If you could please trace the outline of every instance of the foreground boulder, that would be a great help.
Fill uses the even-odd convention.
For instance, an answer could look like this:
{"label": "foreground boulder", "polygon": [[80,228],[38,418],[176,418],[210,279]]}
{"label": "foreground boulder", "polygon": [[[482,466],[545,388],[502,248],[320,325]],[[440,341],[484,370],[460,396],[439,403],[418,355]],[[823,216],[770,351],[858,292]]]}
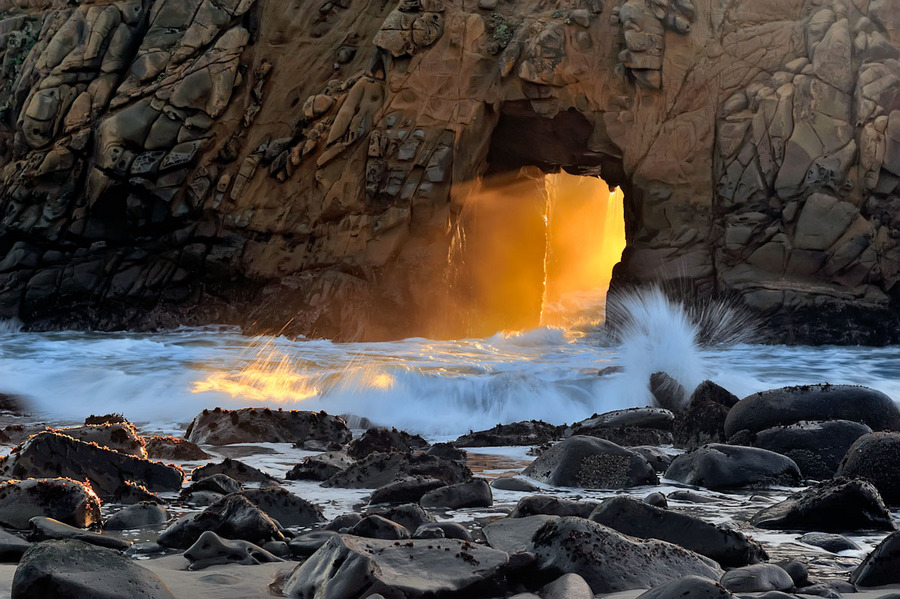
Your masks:
{"label": "foreground boulder", "polygon": [[420,435],[412,435],[404,431],[399,431],[395,428],[374,427],[368,429],[358,438],[351,441],[347,446],[346,452],[348,456],[354,459],[361,459],[373,453],[409,452],[427,449],[429,445]]}
{"label": "foreground boulder", "polygon": [[430,539],[399,542],[339,535],[329,539],[305,562],[296,568],[284,585],[284,595],[297,598],[328,597],[365,597],[377,592],[389,597],[421,598],[426,597],[472,597],[481,596],[466,590],[489,585],[500,578],[509,559],[507,553],[457,539]]}
{"label": "foreground boulder", "polygon": [[49,517],[80,528],[88,527],[100,520],[100,501],[91,488],[79,482],[68,479],[29,479],[27,480],[16,480],[0,483],[0,524],[16,529],[22,530],[28,528],[30,519],[37,516]]}
{"label": "foreground boulder", "polygon": [[348,488],[378,488],[395,481],[413,476],[441,479],[446,484],[455,484],[471,478],[471,471],[464,465],[457,462],[424,454],[386,453],[374,453],[343,471],[336,474],[321,484],[325,487]]}
{"label": "foreground boulder", "polygon": [[773,529],[789,529],[819,531],[851,531],[865,529],[872,529],[893,531],[895,527],[889,512],[876,488],[870,483],[857,479],[839,478],[822,483],[799,492],[779,503],[765,508],[751,518],[751,523],[760,528]]}
{"label": "foreground boulder", "polygon": [[784,569],[774,564],[756,564],[731,570],[723,575],[720,581],[721,585],[730,591],[736,593],[747,592],[788,591],[794,587],[794,581]]}
{"label": "foreground boulder", "polygon": [[696,599],[732,599],[736,596],[715,581],[703,577],[691,575],[668,582],[639,595],[637,599],[671,599],[675,598]]}
{"label": "foreground boulder", "polygon": [[706,380],[695,389],[690,398],[685,413],[679,416],[674,425],[674,442],[676,446],[691,449],[710,443],[724,443],[727,439],[724,429],[724,423],[731,408],[738,402],[738,398],[725,389],[711,381]]}
{"label": "foreground boulder", "polygon": [[656,484],[658,480],[654,469],[643,456],[608,441],[587,436],[573,436],[558,443],[546,450],[522,472],[537,481],[557,486],[588,488],[606,488],[613,489],[652,484]]}
{"label": "foreground boulder", "polygon": [[646,539],[656,539],[676,544],[714,560],[724,567],[734,567],[766,561],[768,556],[760,544],[749,539],[743,533],[714,525],[689,515],[655,507],[628,497],[622,496],[605,500],[590,516],[590,520],[604,525],[631,536]]}
{"label": "foreground boulder", "polygon": [[293,443],[309,441],[317,441],[344,444],[350,441],[351,434],[342,418],[329,415],[324,412],[272,410],[268,408],[245,408],[237,410],[225,410],[218,408],[212,410],[205,410],[193,419],[186,432],[186,440],[200,444],[222,445],[236,443],[275,442],[286,442]]}
{"label": "foreground boulder", "polygon": [[13,450],[0,468],[5,476],[15,478],[67,477],[76,480],[88,480],[93,490],[102,498],[112,497],[120,487],[128,481],[135,482],[152,491],[178,491],[181,487],[184,475],[180,468],[126,455],[53,432],[43,432],[34,436]]}
{"label": "foreground boulder", "polygon": [[742,399],[729,413],[725,423],[725,433],[729,438],[743,429],[753,433],[777,426],[790,425],[802,421],[847,420],[864,423],[874,430],[900,430],[900,410],[888,396],[876,390],[859,386],[825,384],[782,388],[760,392]]}
{"label": "foreground boulder", "polygon": [[201,534],[209,530],[227,539],[243,539],[259,545],[272,540],[284,541],[284,538],[275,522],[243,495],[234,494],[226,497],[210,506],[203,512],[186,516],[171,525],[159,535],[158,542],[161,546],[183,549],[187,549],[198,540]]}
{"label": "foreground boulder", "polygon": [[144,599],[174,599],[174,596],[158,576],[116,551],[99,547],[75,540],[41,542],[33,546],[24,554],[14,575],[12,585],[12,597],[16,599],[45,599],[49,597],[76,597],[80,599],[120,599],[124,597],[140,597]]}
{"label": "foreground boulder", "polygon": [[561,437],[564,427],[550,424],[543,421],[532,420],[505,424],[498,424],[494,427],[486,430],[471,432],[458,438],[454,443],[457,447],[519,446],[540,445],[553,441]]}
{"label": "foreground boulder", "polygon": [[682,483],[714,489],[726,489],[752,486],[797,485],[801,478],[799,469],[793,461],[782,455],[756,448],[718,444],[710,444],[677,457],[666,471],[665,477]]}
{"label": "foreground boulder", "polygon": [[848,450],[835,475],[840,476],[861,478],[869,481],[877,488],[885,502],[890,505],[900,505],[900,469],[896,468],[900,461],[900,433],[886,432],[874,432],[859,437]]}
{"label": "foreground boulder", "polygon": [[862,562],[850,576],[850,582],[855,585],[863,587],[879,586],[900,583],[900,532],[894,532],[885,538]]}
{"label": "foreground boulder", "polygon": [[72,539],[82,541],[90,544],[122,551],[127,549],[132,545],[131,541],[122,540],[118,538],[73,527],[53,519],[44,517],[34,517],[30,523],[30,533],[29,538],[34,541],[57,540],[63,540]]}
{"label": "foreground boulder", "polygon": [[577,573],[585,579],[595,594],[652,587],[688,575],[696,575],[716,579],[723,574],[715,562],[676,545],[656,540],[638,541],[595,522],[575,517],[566,517],[547,522],[536,532],[528,549],[536,555],[536,567],[546,575],[556,576],[566,573]]}
{"label": "foreground boulder", "polygon": [[121,422],[82,426],[48,430],[66,435],[87,443],[94,443],[120,453],[140,458],[149,458],[144,439],[137,432],[134,426],[128,422]]}
{"label": "foreground boulder", "polygon": [[748,434],[746,442],[740,439],[741,434],[735,435],[730,442],[745,445],[750,445],[785,455],[795,461],[804,477],[818,480],[831,479],[848,450],[859,437],[872,431],[863,423],[844,420],[822,421],[804,421],[794,424],[766,429],[754,434]]}

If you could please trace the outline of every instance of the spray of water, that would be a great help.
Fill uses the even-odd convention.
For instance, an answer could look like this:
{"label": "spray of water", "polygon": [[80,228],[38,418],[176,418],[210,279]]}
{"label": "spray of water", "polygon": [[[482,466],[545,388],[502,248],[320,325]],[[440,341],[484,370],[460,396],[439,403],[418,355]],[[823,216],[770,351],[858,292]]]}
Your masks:
{"label": "spray of water", "polygon": [[0,336],[14,334],[20,332],[24,324],[19,320],[15,318],[10,319],[0,319]]}

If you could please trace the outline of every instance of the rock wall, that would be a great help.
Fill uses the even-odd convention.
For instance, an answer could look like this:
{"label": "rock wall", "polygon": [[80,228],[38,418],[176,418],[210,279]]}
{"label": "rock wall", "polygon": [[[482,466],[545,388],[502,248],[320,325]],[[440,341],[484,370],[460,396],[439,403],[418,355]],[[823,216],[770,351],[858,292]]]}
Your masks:
{"label": "rock wall", "polygon": [[269,0],[0,0],[0,317],[19,317],[34,328],[81,327],[111,328],[224,322],[348,339],[453,333],[453,323],[435,328],[435,314],[445,310],[447,261],[470,183],[484,175],[532,167],[598,175],[625,190],[627,246],[614,285],[658,281],[690,297],[733,296],[772,323],[770,339],[813,342],[900,341],[900,16],[900,0],[400,0],[323,0],[322,4]]}

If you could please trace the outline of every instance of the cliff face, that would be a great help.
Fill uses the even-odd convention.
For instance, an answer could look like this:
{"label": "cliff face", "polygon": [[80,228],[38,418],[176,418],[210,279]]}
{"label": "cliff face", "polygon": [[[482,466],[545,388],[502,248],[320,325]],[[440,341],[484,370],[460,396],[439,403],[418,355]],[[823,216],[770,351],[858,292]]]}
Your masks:
{"label": "cliff face", "polygon": [[287,0],[124,0],[120,1],[0,0],[0,317],[18,317],[34,326],[139,327],[180,323],[233,322],[294,332],[351,338],[425,334],[444,293],[442,277],[468,184],[482,176],[527,167],[597,175],[624,189],[628,244],[613,284],[661,280],[692,296],[732,295],[773,322],[773,337],[801,341],[897,341],[900,328],[900,0],[556,0],[400,0],[325,0],[320,4]]}

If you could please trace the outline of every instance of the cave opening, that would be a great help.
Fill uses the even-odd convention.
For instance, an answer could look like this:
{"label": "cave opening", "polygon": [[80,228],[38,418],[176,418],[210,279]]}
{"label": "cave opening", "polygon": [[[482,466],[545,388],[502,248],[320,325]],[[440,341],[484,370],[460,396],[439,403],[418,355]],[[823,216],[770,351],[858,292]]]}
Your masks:
{"label": "cave opening", "polygon": [[589,151],[588,147],[594,133],[592,125],[576,110],[560,112],[553,119],[536,114],[529,103],[505,105],[489,142],[485,172],[475,180],[454,190],[454,202],[458,210],[450,253],[451,285],[457,316],[462,322],[467,336],[484,336],[505,330],[525,330],[541,326],[572,328],[601,324],[605,316],[605,301],[615,265],[619,262],[626,245],[625,207],[621,162],[609,154]]}

